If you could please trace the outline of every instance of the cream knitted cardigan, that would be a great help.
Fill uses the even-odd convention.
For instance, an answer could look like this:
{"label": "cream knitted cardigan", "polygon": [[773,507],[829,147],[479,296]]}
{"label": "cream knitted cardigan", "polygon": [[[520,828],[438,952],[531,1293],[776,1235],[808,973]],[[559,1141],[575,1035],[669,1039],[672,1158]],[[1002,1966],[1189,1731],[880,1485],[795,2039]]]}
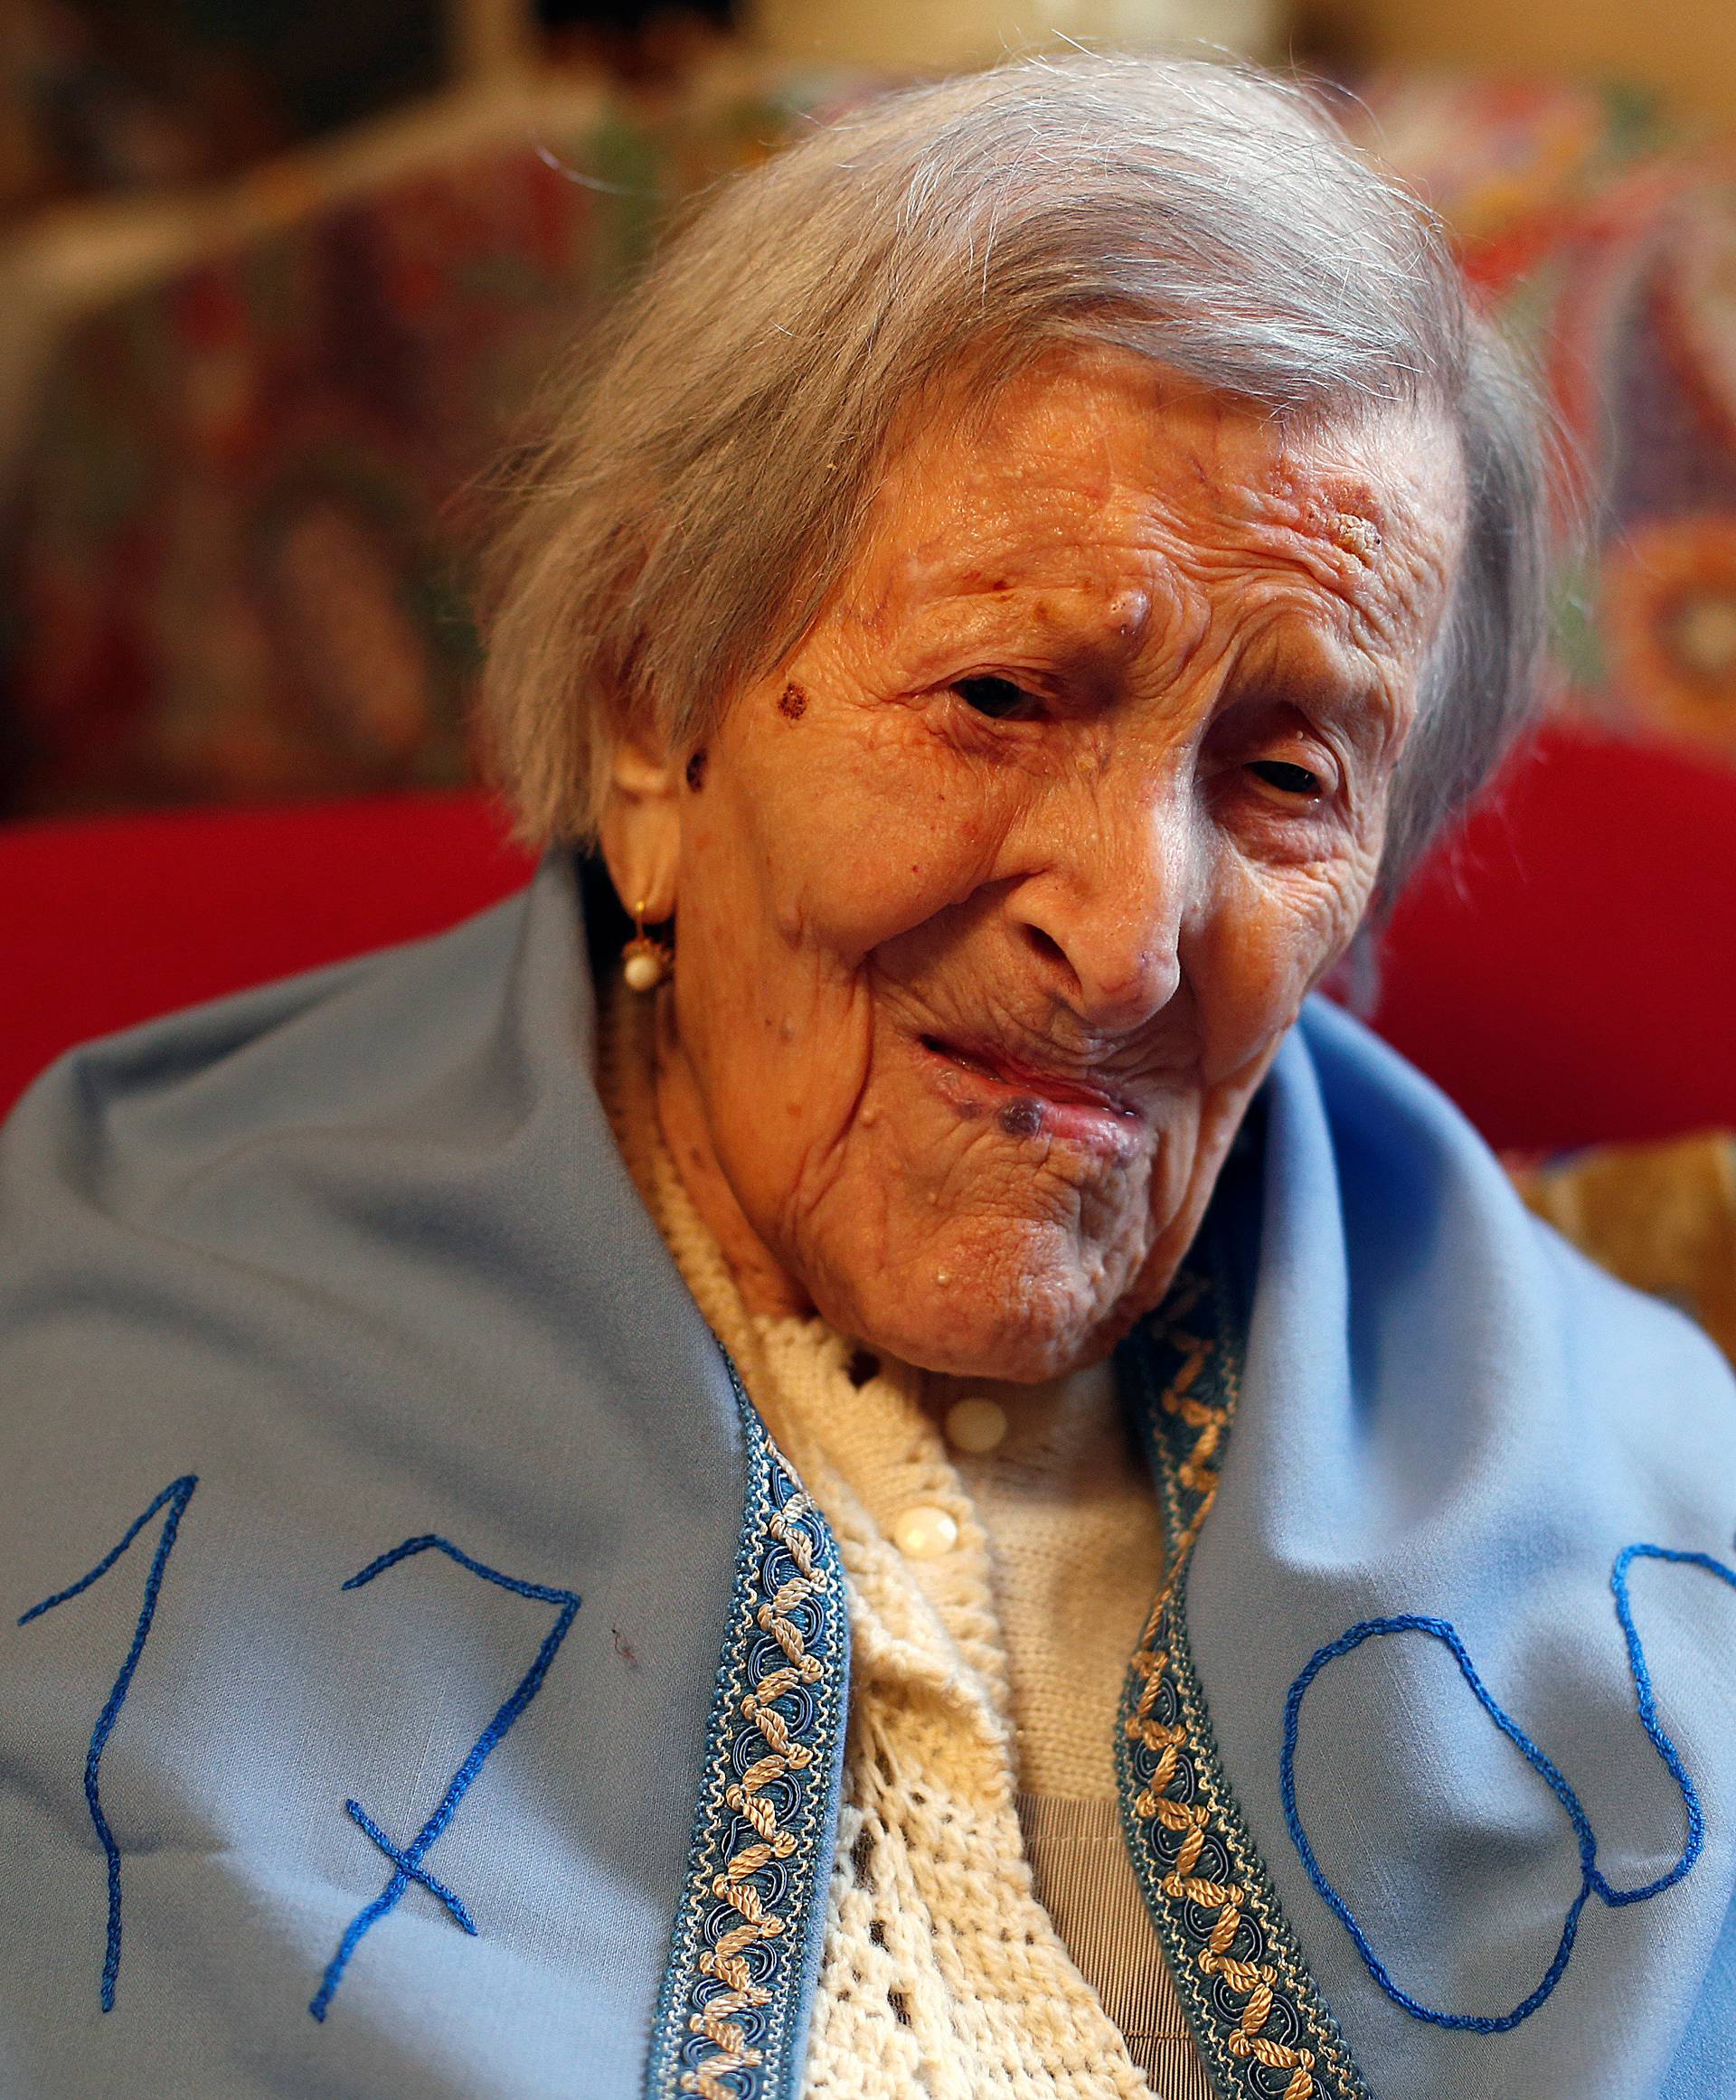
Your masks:
{"label": "cream knitted cardigan", "polygon": [[[863,1351],[816,1319],[750,1317],[662,1141],[654,1100],[652,1004],[616,987],[605,1009],[599,1079],[627,1161],[689,1288],[735,1362],[759,1412],[835,1533],[847,1581],[853,1662],[838,1839],[806,2070],[809,2100],[1153,2100],[1153,2091],[1038,1898],[1018,1809],[1110,1814],[1115,1715],[1123,1675],[1162,1572],[1161,1531],[1142,1462],[1127,1447],[1107,1376],[1038,1389],[991,1389],[1012,1424],[1003,1446],[976,1460],[950,1456],[935,1415],[966,1389]],[[1165,2100],[1211,2095],[1155,1938],[1131,1925],[1140,2000],[1157,2020],[1145,2061],[1164,2066]],[[896,1513],[919,1505],[945,1511],[958,1528],[956,1546],[932,1559],[910,1561],[887,1536]],[[1138,1892],[1118,1844],[1122,1906]]]}

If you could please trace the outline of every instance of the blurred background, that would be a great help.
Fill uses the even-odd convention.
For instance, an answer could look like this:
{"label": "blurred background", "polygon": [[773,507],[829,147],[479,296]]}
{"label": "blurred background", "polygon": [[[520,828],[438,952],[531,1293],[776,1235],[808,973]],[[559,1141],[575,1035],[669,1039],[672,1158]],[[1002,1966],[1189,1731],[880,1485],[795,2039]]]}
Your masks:
{"label": "blurred background", "polygon": [[1736,16],[1729,0],[711,0],[684,9],[612,0],[3,0],[0,33],[0,814],[11,817],[454,784],[467,777],[466,696],[476,657],[464,587],[480,475],[538,373],[610,297],[674,202],[879,81],[991,61],[1001,50],[1070,37],[1125,46],[1208,41],[1341,82],[1346,119],[1442,211],[1484,295],[1537,356],[1574,444],[1597,524],[1591,563],[1563,584],[1561,645],[1569,707],[1736,762]]}
{"label": "blurred background", "polygon": [[[0,1103],[64,1043],[191,999],[439,926],[524,877],[474,777],[466,709],[477,660],[466,590],[487,475],[539,372],[605,308],[681,199],[876,87],[1066,39],[1124,48],[1209,45],[1306,70],[1350,127],[1440,212],[1480,299],[1531,354],[1571,443],[1557,496],[1591,527],[1560,585],[1551,720],[1495,799],[1408,893],[1389,942],[1377,1023],[1453,1092],[1496,1144],[1544,1148],[1736,1126],[1736,6],[1724,0],[0,0]],[[1736,1336],[1736,1151],[1715,1169],[1732,1220],[1722,1261]]]}

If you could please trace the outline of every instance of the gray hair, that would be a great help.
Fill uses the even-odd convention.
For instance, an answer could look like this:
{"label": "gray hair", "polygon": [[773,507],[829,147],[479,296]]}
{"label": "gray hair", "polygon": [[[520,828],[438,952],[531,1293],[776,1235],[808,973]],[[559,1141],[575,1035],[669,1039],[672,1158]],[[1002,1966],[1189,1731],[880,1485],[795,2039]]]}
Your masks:
{"label": "gray hair", "polygon": [[1059,344],[1114,344],[1278,414],[1338,415],[1392,401],[1439,408],[1459,436],[1468,494],[1467,542],[1392,796],[1381,891],[1389,899],[1432,833],[1487,775],[1531,707],[1544,623],[1546,555],[1540,416],[1516,363],[1473,311],[1435,221],[1410,193],[1353,149],[1304,91],[1248,69],[1196,60],[1084,57],[1030,61],[888,96],[854,110],[704,197],[635,288],[588,341],[541,412],[551,432],[514,473],[512,508],[484,571],[483,737],[529,840],[594,836],[621,733],[651,725],[676,755],[702,742],[730,697],[775,667],[804,636],[856,552],[882,464],[912,415],[944,386],[983,400]]}

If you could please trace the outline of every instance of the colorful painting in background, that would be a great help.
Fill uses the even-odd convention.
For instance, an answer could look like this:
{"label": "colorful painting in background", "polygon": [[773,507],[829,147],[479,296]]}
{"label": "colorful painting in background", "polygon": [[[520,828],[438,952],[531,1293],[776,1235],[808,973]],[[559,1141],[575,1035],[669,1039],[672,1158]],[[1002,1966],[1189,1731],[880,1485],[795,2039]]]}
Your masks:
{"label": "colorful painting in background", "polygon": [[[319,796],[459,782],[473,771],[466,709],[477,656],[466,578],[511,421],[541,373],[587,328],[647,250],[667,210],[720,174],[760,156],[847,87],[778,78],[759,91],[618,103],[584,134],[467,158],[338,206],[85,319],[56,356],[5,498],[4,807],[14,815]],[[1380,75],[1343,108],[1354,131],[1428,194],[1447,221],[1476,284],[1536,356],[1571,441],[1561,508],[1590,522],[1560,607],[1565,705],[1607,724],[1684,742],[1736,763],[1736,150],[1668,136],[1635,100],[1561,85]]]}
{"label": "colorful painting in background", "polygon": [[1559,415],[1564,442],[1559,489],[1565,542],[1578,541],[1580,559],[1564,566],[1558,613],[1559,704],[1614,730],[1659,737],[1736,764],[1736,141],[1673,137],[1639,99],[1571,86],[1378,76],[1362,84],[1362,105],[1346,112],[1364,144],[1391,161],[1439,211],[1483,298],[1531,355]]}

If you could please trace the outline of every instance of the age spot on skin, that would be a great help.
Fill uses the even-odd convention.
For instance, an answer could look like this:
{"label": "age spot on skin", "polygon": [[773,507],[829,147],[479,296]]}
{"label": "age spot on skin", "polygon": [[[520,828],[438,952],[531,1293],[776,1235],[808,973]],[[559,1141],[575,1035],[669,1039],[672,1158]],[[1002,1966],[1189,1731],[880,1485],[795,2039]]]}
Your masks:
{"label": "age spot on skin", "polygon": [[708,761],[708,751],[703,747],[694,750],[686,764],[685,772],[686,785],[691,792],[697,794],[703,789]]}
{"label": "age spot on skin", "polygon": [[1356,513],[1340,511],[1331,520],[1331,535],[1338,545],[1355,555],[1363,562],[1372,565],[1381,552],[1382,537],[1372,520]]}
{"label": "age spot on skin", "polygon": [[786,685],[778,702],[778,711],[789,721],[798,720],[806,711],[808,703],[807,694],[799,685],[791,682]]}
{"label": "age spot on skin", "polygon": [[1017,1138],[1030,1138],[1040,1135],[1043,1127],[1044,1116],[1043,1106],[1035,1100],[1026,1097],[1018,1097],[1005,1103],[998,1112],[998,1121],[1001,1128],[1007,1135]]}

